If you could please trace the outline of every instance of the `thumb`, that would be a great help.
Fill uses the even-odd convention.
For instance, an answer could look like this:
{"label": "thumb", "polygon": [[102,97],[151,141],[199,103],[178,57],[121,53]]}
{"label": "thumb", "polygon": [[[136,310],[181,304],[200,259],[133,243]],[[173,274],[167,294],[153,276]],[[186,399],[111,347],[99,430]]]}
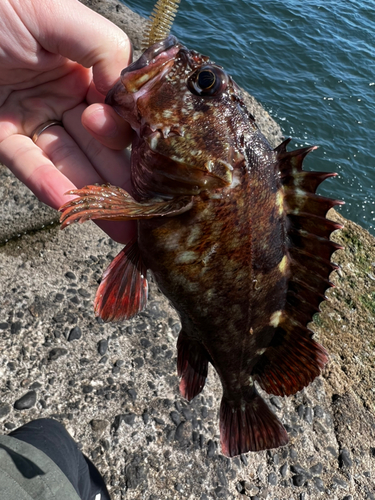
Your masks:
{"label": "thumb", "polygon": [[13,0],[13,4],[18,4],[18,13],[22,20],[42,47],[49,52],[63,56],[88,68],[92,67],[94,83],[98,91],[105,95],[120,76],[121,70],[131,62],[131,44],[127,35],[118,27],[100,15],[91,10],[76,0],[21,0]]}

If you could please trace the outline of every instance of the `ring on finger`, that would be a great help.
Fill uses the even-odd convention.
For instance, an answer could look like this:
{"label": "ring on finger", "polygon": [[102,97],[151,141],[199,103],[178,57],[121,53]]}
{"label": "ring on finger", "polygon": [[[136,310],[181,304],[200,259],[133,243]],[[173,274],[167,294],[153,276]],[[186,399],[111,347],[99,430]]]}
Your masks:
{"label": "ring on finger", "polygon": [[49,120],[40,125],[32,132],[31,136],[32,142],[36,143],[40,135],[46,130],[50,127],[55,126],[59,126],[64,127],[62,122],[57,120]]}

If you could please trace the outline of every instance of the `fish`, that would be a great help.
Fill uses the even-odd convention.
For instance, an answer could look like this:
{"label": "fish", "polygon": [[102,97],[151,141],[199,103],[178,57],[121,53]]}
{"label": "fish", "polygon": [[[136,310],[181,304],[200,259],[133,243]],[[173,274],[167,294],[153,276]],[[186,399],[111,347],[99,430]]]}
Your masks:
{"label": "fish", "polygon": [[343,247],[330,240],[330,234],[343,226],[326,218],[327,210],[343,202],[317,195],[316,190],[322,181],[337,174],[302,170],[302,162],[315,146],[288,151],[289,138],[273,149],[261,132],[244,102],[243,92],[226,71],[208,57],[186,47],[170,34],[146,49],[139,59],[123,70],[119,80],[107,95],[106,101],[134,130],[131,158],[132,194],[112,185],[95,185],[68,192],[77,196],[62,207],[61,227],[91,219],[112,220],[138,220],[137,237],[126,245],[105,271],[94,301],[95,314],[105,321],[126,321],[147,306],[147,271],[151,272],[158,286],[178,312],[182,324],[177,343],[177,366],[180,394],[190,401],[203,390],[210,362],[219,375],[223,392],[220,408],[220,438],[223,455],[231,457],[248,452],[276,448],[287,444],[289,435],[258,389],[277,396],[290,396],[303,389],[319,375],[328,361],[327,351],[316,342],[308,326],[332,284],[328,275],[338,267],[331,260],[332,253]]}

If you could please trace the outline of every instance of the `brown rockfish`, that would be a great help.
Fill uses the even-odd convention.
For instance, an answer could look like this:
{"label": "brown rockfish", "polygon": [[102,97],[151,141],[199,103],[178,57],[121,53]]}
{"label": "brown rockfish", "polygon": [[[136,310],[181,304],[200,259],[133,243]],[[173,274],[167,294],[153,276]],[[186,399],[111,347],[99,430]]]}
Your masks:
{"label": "brown rockfish", "polygon": [[340,202],[315,195],[316,188],[325,179],[336,174],[302,171],[303,158],[313,147],[287,152],[288,139],[274,150],[262,134],[244,103],[241,90],[227,73],[207,57],[187,49],[172,35],[148,48],[138,60],[125,69],[105,100],[135,129],[131,165],[134,196],[114,186],[90,186],[70,193],[80,197],[62,206],[63,228],[72,222],[91,219],[120,220],[138,219],[138,237],[121,251],[105,273],[95,299],[95,313],[107,321],[128,319],[146,306],[147,296],[147,269],[152,272],[159,287],[178,311],[182,325],[177,344],[181,395],[190,400],[203,390],[209,361],[219,374],[223,389],[220,413],[221,446],[224,454],[230,456],[286,445],[288,438],[285,429],[258,392],[255,382],[268,393],[281,396],[294,394],[309,384],[321,371],[328,359],[326,350],[312,339],[312,332],[307,327],[329,287],[329,274],[336,266],[330,262],[331,255],[340,246],[329,240],[330,233],[341,226],[324,218],[327,210]]}

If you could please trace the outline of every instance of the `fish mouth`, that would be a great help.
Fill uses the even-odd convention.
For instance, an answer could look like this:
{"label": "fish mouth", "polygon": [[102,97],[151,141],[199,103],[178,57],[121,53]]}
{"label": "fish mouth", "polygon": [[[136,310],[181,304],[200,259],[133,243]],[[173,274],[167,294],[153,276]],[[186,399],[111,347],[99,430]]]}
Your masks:
{"label": "fish mouth", "polygon": [[117,96],[120,91],[127,94],[137,94],[137,98],[145,92],[165,75],[174,63],[175,58],[182,46],[179,43],[176,37],[170,35],[164,40],[154,44],[146,50],[138,60],[134,62],[122,71],[119,82],[111,89],[107,95],[105,102],[115,108],[118,103]]}
{"label": "fish mouth", "polygon": [[158,56],[167,51],[178,44],[178,41],[176,37],[170,34],[167,38],[161,41],[154,44],[144,51],[144,52],[139,59],[131,64],[121,72],[122,76],[129,72],[140,70],[148,66],[154,62]]}

